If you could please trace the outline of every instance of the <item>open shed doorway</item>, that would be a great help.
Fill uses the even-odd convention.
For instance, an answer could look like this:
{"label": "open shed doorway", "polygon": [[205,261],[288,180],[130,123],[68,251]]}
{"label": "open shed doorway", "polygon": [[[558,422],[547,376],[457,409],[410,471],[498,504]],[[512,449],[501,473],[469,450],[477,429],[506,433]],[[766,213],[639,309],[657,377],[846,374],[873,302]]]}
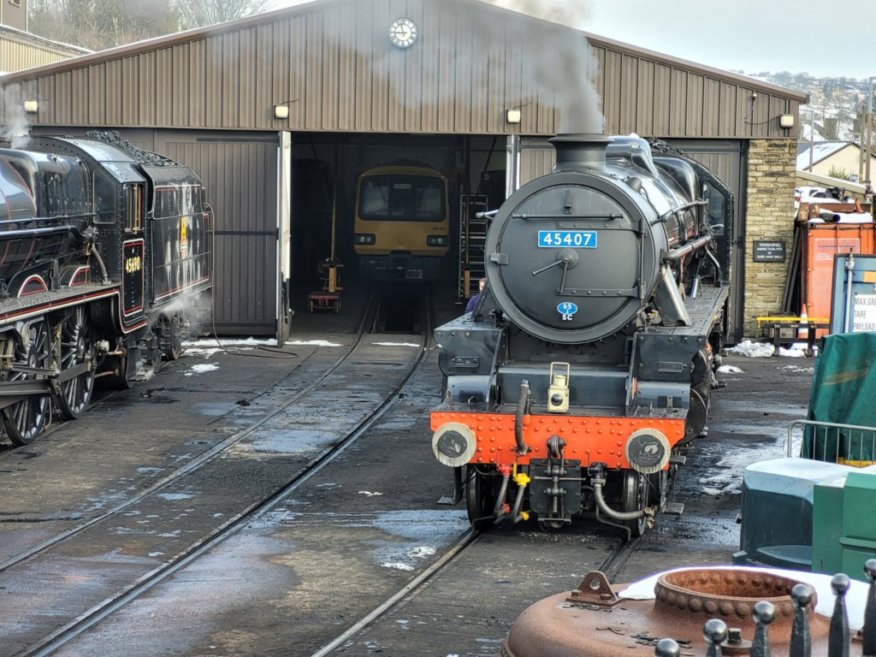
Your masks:
{"label": "open shed doorway", "polygon": [[429,168],[441,173],[448,182],[449,238],[448,251],[440,266],[440,274],[433,286],[440,291],[456,291],[459,277],[460,209],[462,200],[471,195],[483,195],[487,204],[498,205],[504,197],[505,165],[505,137],[297,133],[292,136],[292,177],[290,270],[292,274],[292,303],[297,312],[307,309],[306,296],[326,283],[324,263],[334,258],[339,263],[344,297],[364,294],[369,288],[369,279],[362,274],[354,247],[354,223],[357,182],[364,172],[382,165],[409,165]]}

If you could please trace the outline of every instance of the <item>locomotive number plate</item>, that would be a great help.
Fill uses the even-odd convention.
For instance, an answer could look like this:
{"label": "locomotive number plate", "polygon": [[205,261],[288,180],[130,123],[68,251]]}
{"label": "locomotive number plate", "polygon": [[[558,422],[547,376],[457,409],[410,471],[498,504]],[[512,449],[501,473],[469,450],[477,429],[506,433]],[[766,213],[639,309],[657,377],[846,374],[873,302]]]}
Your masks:
{"label": "locomotive number plate", "polygon": [[538,233],[538,247],[543,248],[597,248],[597,231],[574,230],[552,231],[540,230]]}

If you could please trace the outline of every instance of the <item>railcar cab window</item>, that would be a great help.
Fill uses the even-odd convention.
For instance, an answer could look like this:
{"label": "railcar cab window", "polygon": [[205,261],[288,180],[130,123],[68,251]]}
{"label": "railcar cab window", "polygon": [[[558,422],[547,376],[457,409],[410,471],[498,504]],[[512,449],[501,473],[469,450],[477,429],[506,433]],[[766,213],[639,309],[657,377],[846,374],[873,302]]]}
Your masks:
{"label": "railcar cab window", "polygon": [[364,220],[394,221],[441,221],[445,214],[444,186],[441,179],[428,176],[396,175],[378,175],[369,177],[362,182],[359,200],[359,217]]}

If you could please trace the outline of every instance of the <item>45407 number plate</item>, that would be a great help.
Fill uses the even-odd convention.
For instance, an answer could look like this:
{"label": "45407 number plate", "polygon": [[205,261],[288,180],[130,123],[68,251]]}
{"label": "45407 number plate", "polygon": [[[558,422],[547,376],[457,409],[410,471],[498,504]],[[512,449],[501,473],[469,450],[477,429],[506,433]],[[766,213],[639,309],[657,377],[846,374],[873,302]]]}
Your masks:
{"label": "45407 number plate", "polygon": [[597,232],[588,230],[570,230],[554,231],[540,230],[538,233],[538,247],[543,248],[597,248]]}

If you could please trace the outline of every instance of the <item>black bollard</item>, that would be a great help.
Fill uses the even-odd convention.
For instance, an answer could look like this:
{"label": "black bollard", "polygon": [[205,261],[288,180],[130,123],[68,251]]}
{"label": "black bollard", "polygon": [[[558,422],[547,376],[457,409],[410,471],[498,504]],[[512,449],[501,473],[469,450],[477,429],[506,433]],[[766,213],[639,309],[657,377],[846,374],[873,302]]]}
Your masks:
{"label": "black bollard", "polygon": [[865,609],[863,630],[862,631],[862,653],[864,657],[876,657],[876,559],[871,559],[866,561],[864,569],[870,581]]}
{"label": "black bollard", "polygon": [[766,601],[761,601],[754,606],[753,617],[756,623],[756,628],[753,642],[750,653],[751,657],[770,657],[770,649],[768,631],[768,625],[773,622],[775,615],[775,609],[774,605]]}
{"label": "black bollard", "polygon": [[657,642],[655,649],[655,657],[680,657],[680,648],[678,643],[674,640],[670,638],[664,638]]}
{"label": "black bollard", "polygon": [[837,574],[831,580],[831,587],[836,597],[833,613],[831,619],[829,631],[828,657],[849,657],[850,636],[848,619],[845,602],[845,596],[850,586],[850,578],[844,574]]}
{"label": "black bollard", "polygon": [[811,657],[811,636],[808,618],[806,611],[812,600],[813,590],[810,586],[801,583],[794,586],[791,592],[791,596],[795,609],[789,653],[791,657]]}
{"label": "black bollard", "polygon": [[725,622],[718,619],[710,619],[704,624],[703,634],[705,639],[708,644],[707,657],[721,657],[721,644],[727,640],[728,636],[728,628]]}

